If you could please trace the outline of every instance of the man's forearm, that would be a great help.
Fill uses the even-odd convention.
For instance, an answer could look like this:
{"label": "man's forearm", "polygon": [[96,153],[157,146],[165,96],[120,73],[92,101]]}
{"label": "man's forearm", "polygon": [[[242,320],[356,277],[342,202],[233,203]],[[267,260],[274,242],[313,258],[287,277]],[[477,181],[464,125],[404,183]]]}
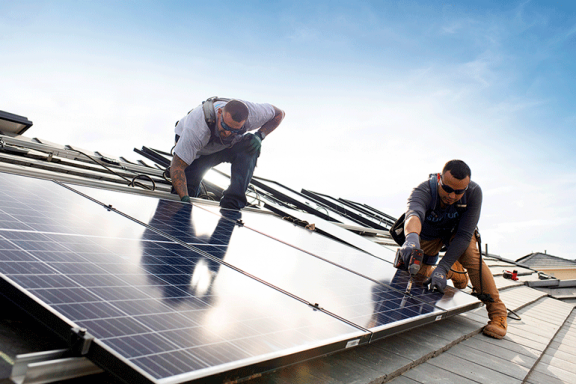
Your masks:
{"label": "man's forearm", "polygon": [[187,186],[187,182],[185,173],[185,169],[188,165],[176,155],[174,155],[171,165],[170,171],[170,175],[173,187],[180,198],[188,195]]}
{"label": "man's forearm", "polygon": [[281,110],[274,106],[275,114],[274,118],[269,121],[263,125],[262,126],[259,130],[261,132],[266,136],[276,129],[279,126],[283,119],[285,115],[284,111]]}
{"label": "man's forearm", "polygon": [[404,227],[404,232],[406,236],[410,233],[415,233],[419,235],[421,231],[422,227],[420,220],[418,216],[410,216],[406,221]]}

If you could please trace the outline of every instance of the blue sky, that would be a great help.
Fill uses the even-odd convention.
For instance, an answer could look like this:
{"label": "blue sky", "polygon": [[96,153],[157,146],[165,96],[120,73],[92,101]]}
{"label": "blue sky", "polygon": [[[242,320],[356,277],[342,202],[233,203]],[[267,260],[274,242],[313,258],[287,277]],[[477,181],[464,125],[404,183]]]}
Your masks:
{"label": "blue sky", "polygon": [[364,202],[398,217],[402,213],[410,190],[450,159],[461,158],[472,167],[472,178],[483,187],[484,201],[480,229],[491,251],[515,259],[537,250],[572,259],[576,258],[576,202],[576,171],[574,151],[576,144],[576,3],[557,1],[372,1],[279,1],[212,2],[198,1],[0,1],[0,109],[26,116],[35,123],[29,134],[55,142],[138,159],[132,148],[147,145],[168,150],[172,144],[174,122],[207,97],[215,95],[271,103],[286,111],[286,121],[265,141],[256,174],[278,180],[296,188],[305,188]]}

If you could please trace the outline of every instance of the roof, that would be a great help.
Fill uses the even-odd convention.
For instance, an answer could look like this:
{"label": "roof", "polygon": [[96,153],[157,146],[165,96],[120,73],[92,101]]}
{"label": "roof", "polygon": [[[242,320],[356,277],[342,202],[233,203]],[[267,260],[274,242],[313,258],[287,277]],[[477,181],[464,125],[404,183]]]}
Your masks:
{"label": "roof", "polygon": [[[248,383],[293,383],[297,382],[368,383],[485,382],[506,382],[551,383],[574,382],[576,351],[573,347],[576,334],[574,306],[571,291],[576,286],[575,282],[551,279],[535,270],[491,254],[484,259],[494,275],[503,301],[521,320],[508,319],[509,327],[507,336],[502,340],[494,340],[480,333],[488,318],[484,307],[394,334],[374,342],[244,378]],[[31,174],[68,181],[79,184],[135,193],[134,187],[127,187],[125,178],[131,179],[135,172],[148,175],[156,184],[156,191],[144,190],[153,183],[145,178],[139,178],[143,187],[137,192],[142,195],[169,198],[169,184],[163,181],[162,168],[152,161],[130,161],[124,158],[109,158],[105,160],[116,173],[112,174],[102,170],[103,157],[97,153],[19,136],[1,136],[4,142],[15,147],[0,153],[0,171],[24,175]],[[277,200],[278,196],[255,187],[249,191],[250,199],[259,205],[270,206],[275,213],[292,212],[294,218],[309,224],[314,221],[328,236],[344,238],[347,233],[359,233],[372,240],[375,251],[384,244],[390,249],[392,243],[384,230],[379,229],[392,218],[375,209],[335,198],[345,209],[342,224],[322,228],[322,220],[333,220],[337,214],[310,194],[305,195],[284,187],[281,192],[292,200]],[[17,354],[67,347],[61,341],[36,324],[28,315],[16,308],[4,312],[0,324],[0,370],[1,378],[6,378]],[[118,383],[117,379],[105,373],[71,381],[81,383]],[[222,174],[213,173],[206,196],[218,196]],[[503,270],[518,269],[519,281],[504,278]],[[370,247],[353,235],[347,240],[353,247]],[[323,216],[314,216],[315,211],[323,211]],[[12,308],[11,303],[7,302],[1,306]]]}
{"label": "roof", "polygon": [[563,267],[569,267],[576,268],[576,261],[563,258],[551,255],[544,253],[536,252],[517,259],[517,262],[523,265],[530,267],[546,268]]}
{"label": "roof", "polygon": [[522,270],[519,281],[513,281],[502,277],[501,267],[512,269],[518,265],[505,262],[498,258],[485,258],[494,275],[501,297],[508,309],[513,311],[521,320],[508,319],[508,332],[504,339],[496,340],[483,335],[481,330],[488,320],[485,307],[390,337],[370,345],[286,368],[254,380],[249,383],[274,383],[283,384],[299,382],[327,382],[336,384],[353,383],[429,383],[433,382],[484,383],[504,382],[509,383],[574,383],[576,351],[573,346],[576,335],[576,326],[574,305],[551,297],[546,293],[523,285],[531,281],[539,281],[537,271]]}

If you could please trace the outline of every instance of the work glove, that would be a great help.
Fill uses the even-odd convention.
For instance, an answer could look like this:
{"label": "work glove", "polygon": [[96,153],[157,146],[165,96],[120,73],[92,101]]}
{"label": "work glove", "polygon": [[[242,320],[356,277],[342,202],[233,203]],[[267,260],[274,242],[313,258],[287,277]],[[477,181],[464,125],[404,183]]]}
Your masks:
{"label": "work glove", "polygon": [[247,134],[245,139],[247,142],[246,149],[247,153],[251,155],[255,153],[259,153],[261,149],[262,143],[263,138],[260,132],[256,132],[255,134]]}
{"label": "work glove", "polygon": [[190,203],[191,201],[191,200],[190,196],[186,195],[187,196],[183,196],[181,199],[182,202],[185,202]]}
{"label": "work glove", "polygon": [[444,289],[446,288],[447,284],[447,270],[443,266],[439,265],[433,272],[431,276],[426,279],[423,283],[426,288],[432,291],[436,290],[441,293],[444,293]]}
{"label": "work glove", "polygon": [[420,249],[419,235],[414,232],[410,232],[406,237],[406,239],[401,248],[399,249],[401,257],[405,267],[407,268],[409,264],[411,255],[413,249]]}

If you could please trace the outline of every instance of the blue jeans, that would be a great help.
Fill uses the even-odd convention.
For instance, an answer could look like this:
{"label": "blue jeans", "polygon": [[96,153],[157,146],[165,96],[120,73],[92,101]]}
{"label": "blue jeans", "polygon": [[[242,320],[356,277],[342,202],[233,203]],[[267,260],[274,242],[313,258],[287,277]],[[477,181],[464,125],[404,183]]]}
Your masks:
{"label": "blue jeans", "polygon": [[235,209],[241,209],[245,207],[247,203],[245,193],[251,180],[260,152],[260,150],[250,154],[247,151],[248,140],[242,140],[230,148],[208,155],[201,156],[193,161],[185,170],[188,192],[189,196],[197,198],[200,194],[200,184],[206,172],[211,168],[223,162],[231,163],[231,182],[229,187],[223,192],[223,196],[220,202],[220,206],[224,208]]}

